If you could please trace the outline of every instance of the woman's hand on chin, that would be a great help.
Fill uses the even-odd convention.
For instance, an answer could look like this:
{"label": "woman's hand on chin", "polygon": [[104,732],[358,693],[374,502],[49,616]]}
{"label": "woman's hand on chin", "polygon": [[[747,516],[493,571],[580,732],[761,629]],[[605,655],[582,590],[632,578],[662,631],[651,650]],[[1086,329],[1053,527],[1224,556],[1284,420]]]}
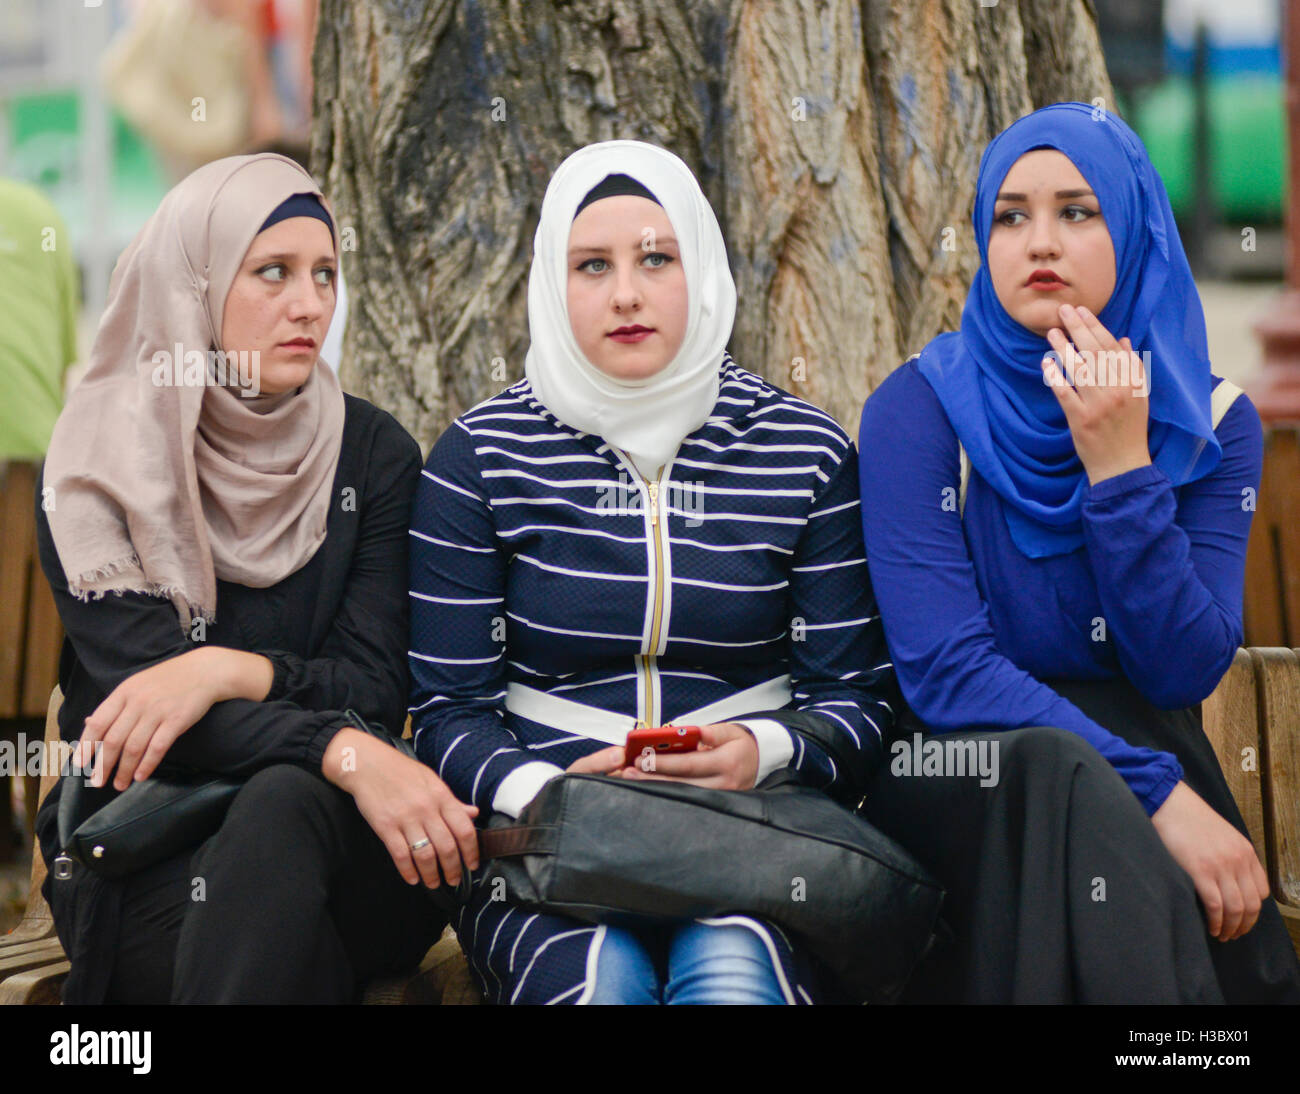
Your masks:
{"label": "woman's hand on chin", "polygon": [[1269,894],[1267,878],[1251,843],[1184,783],[1180,781],[1152,818],[1157,832],[1174,858],[1190,876],[1205,910],[1211,936],[1225,942],[1245,935],[1255,924],[1263,901]]}
{"label": "woman's hand on chin", "polygon": [[75,761],[83,768],[92,758],[96,760],[92,783],[102,787],[117,767],[113,785],[120,790],[151,775],[174,741],[201,719],[215,702],[238,697],[262,700],[271,686],[272,665],[264,656],[215,646],[192,650],[134,673],[115,688],[86,720]]}
{"label": "woman's hand on chin", "polygon": [[1117,339],[1086,309],[1063,304],[1060,311],[1065,333],[1057,327],[1049,330],[1046,337],[1060,359],[1059,365],[1046,357],[1043,364],[1045,381],[1051,387],[1066,416],[1076,451],[1092,485],[1151,463],[1148,441],[1148,400],[1150,380],[1143,359],[1133,351],[1129,338]]}
{"label": "woman's hand on chin", "polygon": [[428,766],[363,731],[346,727],[333,736],[323,758],[322,773],[326,779],[352,795],[360,812],[387,848],[401,877],[410,885],[422,880],[428,888],[438,888],[441,876],[453,887],[460,883],[464,867],[472,871],[479,866],[477,833],[473,822],[478,813],[477,806],[463,804]]}

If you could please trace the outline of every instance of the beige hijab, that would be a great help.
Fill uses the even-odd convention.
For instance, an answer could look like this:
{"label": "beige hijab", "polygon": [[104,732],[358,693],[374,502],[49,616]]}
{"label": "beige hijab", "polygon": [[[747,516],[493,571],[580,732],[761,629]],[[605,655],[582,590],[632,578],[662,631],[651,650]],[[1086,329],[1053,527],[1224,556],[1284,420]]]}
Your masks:
{"label": "beige hijab", "polygon": [[217,578],[260,588],[274,585],[307,563],[323,541],[345,417],[343,395],[332,370],[319,359],[307,382],[293,394],[246,399],[232,386],[156,382],[160,361],[209,361],[209,348],[218,350],[226,297],[251,243],[266,217],[293,193],[321,194],[308,173],[285,157],[265,154],[221,159],[196,170],[173,189],[118,260],[86,373],[56,424],[45,466],[45,501],[53,539],[71,591],[83,600],[131,590],[171,599],[185,629],[196,616],[215,620]]}

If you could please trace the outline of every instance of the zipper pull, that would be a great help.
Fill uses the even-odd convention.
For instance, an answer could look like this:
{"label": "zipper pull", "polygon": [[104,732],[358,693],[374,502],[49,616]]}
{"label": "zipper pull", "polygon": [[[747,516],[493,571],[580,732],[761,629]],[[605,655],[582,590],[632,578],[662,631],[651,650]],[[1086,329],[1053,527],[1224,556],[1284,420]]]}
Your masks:
{"label": "zipper pull", "polygon": [[66,851],[61,851],[59,855],[53,860],[51,873],[56,880],[66,880],[71,877],[72,871],[72,859],[67,855]]}
{"label": "zipper pull", "polygon": [[648,483],[648,487],[651,509],[651,521],[653,527],[659,523],[659,509],[658,500],[659,484],[656,480]]}

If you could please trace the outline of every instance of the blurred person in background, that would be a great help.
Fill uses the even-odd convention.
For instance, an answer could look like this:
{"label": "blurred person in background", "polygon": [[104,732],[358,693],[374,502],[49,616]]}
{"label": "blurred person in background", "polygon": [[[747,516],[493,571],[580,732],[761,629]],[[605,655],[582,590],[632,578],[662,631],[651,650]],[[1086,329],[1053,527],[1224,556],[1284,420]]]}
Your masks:
{"label": "blurred person in background", "polygon": [[76,358],[76,324],[79,302],[77,270],[66,226],[54,206],[36,189],[10,179],[0,180],[0,461],[38,461],[44,457],[61,406],[65,370]]}

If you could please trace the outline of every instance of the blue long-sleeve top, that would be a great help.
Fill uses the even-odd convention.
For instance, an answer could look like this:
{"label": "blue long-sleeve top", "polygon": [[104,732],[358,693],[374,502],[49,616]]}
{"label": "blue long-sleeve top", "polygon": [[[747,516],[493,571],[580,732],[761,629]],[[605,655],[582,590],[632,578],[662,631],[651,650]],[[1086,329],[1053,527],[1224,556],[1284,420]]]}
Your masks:
{"label": "blue long-sleeve top", "polygon": [[1081,735],[1108,760],[1152,815],[1183,776],[1175,756],[1133,746],[1093,721],[1041,681],[1053,677],[1084,680],[1126,677],[1155,707],[1174,709],[1197,704],[1214,690],[1242,640],[1242,601],[1246,547],[1262,463],[1262,429],[1250,399],[1239,395],[1215,430],[1224,455],[1212,474],[1177,489],[1156,466],[1141,467],[1087,487],[1081,512],[1085,546],[1072,553],[1036,559],[1022,555],[1011,539],[1000,498],[972,467],[963,516],[958,505],[960,464],[958,440],[933,389],[912,360],[897,369],[865,402],[859,437],[862,516],[871,577],[900,685],[915,714],[935,732],[1052,725]]}

